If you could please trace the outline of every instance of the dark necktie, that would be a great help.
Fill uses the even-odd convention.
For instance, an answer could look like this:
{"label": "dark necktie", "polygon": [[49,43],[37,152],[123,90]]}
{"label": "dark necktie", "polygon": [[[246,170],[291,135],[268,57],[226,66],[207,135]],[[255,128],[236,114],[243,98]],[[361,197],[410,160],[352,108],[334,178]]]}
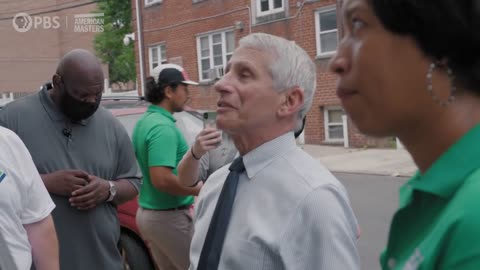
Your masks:
{"label": "dark necktie", "polygon": [[230,172],[227,177],[220,194],[210,223],[197,268],[199,270],[216,270],[218,267],[220,257],[224,241],[230,218],[239,178],[239,176],[245,169],[242,157],[237,157],[229,167]]}

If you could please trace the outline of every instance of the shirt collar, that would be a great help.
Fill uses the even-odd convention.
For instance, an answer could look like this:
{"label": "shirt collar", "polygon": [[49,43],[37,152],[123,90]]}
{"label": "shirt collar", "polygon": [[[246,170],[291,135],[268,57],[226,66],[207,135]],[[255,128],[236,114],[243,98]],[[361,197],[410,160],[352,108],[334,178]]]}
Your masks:
{"label": "shirt collar", "polygon": [[[44,85],[43,85],[40,90],[40,100],[45,110],[51,119],[55,121],[67,121],[68,119],[59,109],[57,105],[55,104],[50,96],[49,92],[52,88],[52,84],[48,83]],[[93,116],[90,116],[89,118],[78,121],[77,123],[81,125],[85,126],[88,122]]]}
{"label": "shirt collar", "polygon": [[283,155],[296,147],[296,144],[293,132],[288,132],[278,137],[259,146],[243,156],[243,160],[248,178],[251,179],[261,170],[267,166],[277,158],[283,156]]}
{"label": "shirt collar", "polygon": [[159,113],[164,116],[171,120],[171,121],[175,123],[176,121],[176,120],[171,113],[162,107],[161,106],[153,105],[154,104],[150,105],[149,106],[147,110],[147,111],[153,113]]}
{"label": "shirt collar", "polygon": [[480,144],[478,144],[478,138],[480,138],[480,123],[465,134],[443,154],[434,163],[424,174],[418,173],[405,185],[410,185],[413,189],[437,195],[441,197],[447,198],[453,195],[463,182],[465,178],[477,168],[480,167]]}

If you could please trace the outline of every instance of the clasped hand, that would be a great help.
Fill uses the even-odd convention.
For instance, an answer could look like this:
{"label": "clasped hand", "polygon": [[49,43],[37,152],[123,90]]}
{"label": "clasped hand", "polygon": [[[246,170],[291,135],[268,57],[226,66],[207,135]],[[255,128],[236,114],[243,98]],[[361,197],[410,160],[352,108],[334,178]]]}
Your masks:
{"label": "clasped hand", "polygon": [[71,206],[81,210],[87,210],[96,207],[97,205],[106,201],[109,195],[109,185],[108,181],[80,170],[63,170],[52,173],[50,177],[52,181],[51,186],[51,192],[68,197]]}

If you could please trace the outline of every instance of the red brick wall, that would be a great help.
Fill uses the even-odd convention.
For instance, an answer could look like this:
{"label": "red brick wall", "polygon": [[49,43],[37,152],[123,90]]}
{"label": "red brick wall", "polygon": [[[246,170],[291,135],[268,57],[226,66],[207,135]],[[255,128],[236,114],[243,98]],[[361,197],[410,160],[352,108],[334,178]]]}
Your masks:
{"label": "red brick wall", "polygon": [[[150,44],[165,42],[167,58],[181,57],[184,67],[192,79],[198,80],[198,71],[196,41],[196,36],[203,33],[233,26],[235,21],[241,21],[245,24],[243,31],[235,30],[236,41],[249,33],[249,12],[255,12],[250,0],[208,0],[195,4],[188,0],[181,1],[165,1],[160,4],[142,9],[144,36],[144,47],[145,71],[148,75],[149,69],[148,48]],[[335,94],[335,76],[328,72],[328,59],[316,59],[315,15],[315,11],[322,7],[336,5],[336,1],[332,0],[322,1],[310,1],[304,4],[299,13],[296,0],[289,0],[287,16],[292,18],[269,23],[252,24],[252,32],[264,32],[284,37],[291,40],[295,40],[314,60],[317,66],[317,90],[310,113],[308,114],[305,132],[305,143],[322,144],[325,138],[323,107],[341,104]],[[217,94],[211,89],[211,85],[196,87],[192,87],[192,107],[200,109],[214,109],[216,105]],[[362,146],[372,139],[367,138],[351,127],[350,146]],[[135,1],[132,1],[134,17],[135,17]],[[138,49],[136,53],[138,64]],[[139,77],[139,67],[137,73]]]}

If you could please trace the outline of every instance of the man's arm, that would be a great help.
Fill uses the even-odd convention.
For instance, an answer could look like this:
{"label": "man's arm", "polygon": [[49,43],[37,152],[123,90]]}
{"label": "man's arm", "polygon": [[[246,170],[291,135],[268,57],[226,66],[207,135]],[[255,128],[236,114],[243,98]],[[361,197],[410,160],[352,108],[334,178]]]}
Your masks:
{"label": "man's arm", "polygon": [[[205,163],[209,164],[208,163],[208,152],[203,155],[199,160],[193,157],[192,152],[191,154],[192,149],[186,153],[181,161],[178,166],[178,177],[181,184],[185,186],[191,186],[195,184],[199,180],[206,180],[202,179],[202,175],[206,175],[206,168],[209,166],[204,167]],[[204,173],[200,170],[205,170]]]}
{"label": "man's arm", "polygon": [[[75,207],[80,210],[87,210],[93,208],[102,203],[106,202],[110,195],[110,186],[109,181],[100,178],[96,176],[89,176],[87,185],[74,191],[69,201],[73,207]],[[116,190],[116,194],[112,202],[118,205],[135,198],[138,192],[136,187],[127,179],[121,179],[113,182]]]}
{"label": "man's arm", "polygon": [[332,185],[326,185],[318,188],[308,194],[298,206],[293,215],[288,218],[285,222],[287,225],[280,243],[280,253],[285,263],[287,269],[297,270],[312,269],[342,269],[355,270],[360,269],[359,257],[356,245],[357,239],[357,225],[356,220],[345,193],[339,187]]}
{"label": "man's arm", "polygon": [[[222,139],[221,134],[222,133],[212,128],[206,128],[197,135],[195,142],[188,152],[184,156],[178,167],[178,176],[181,184],[187,186],[191,186],[199,180],[206,180],[206,172],[209,166],[209,156],[208,151],[217,148]],[[201,177],[199,179],[199,172]]]}
{"label": "man's arm", "polygon": [[173,172],[171,168],[159,166],[149,167],[150,173],[151,181],[153,185],[157,190],[171,194],[177,196],[198,195],[201,187],[201,182],[198,182],[195,187],[187,187],[180,183],[179,179]]}
{"label": "man's arm", "polygon": [[32,249],[33,262],[37,270],[59,270],[59,255],[58,242],[54,225],[53,220],[49,214],[47,217],[37,222],[30,224],[24,224],[24,227],[27,233],[29,241],[31,245]]}
{"label": "man's arm", "polygon": [[117,193],[112,202],[117,205],[123,204],[124,203],[133,199],[137,196],[138,192],[137,188],[130,181],[126,179],[121,179],[114,182]]}

